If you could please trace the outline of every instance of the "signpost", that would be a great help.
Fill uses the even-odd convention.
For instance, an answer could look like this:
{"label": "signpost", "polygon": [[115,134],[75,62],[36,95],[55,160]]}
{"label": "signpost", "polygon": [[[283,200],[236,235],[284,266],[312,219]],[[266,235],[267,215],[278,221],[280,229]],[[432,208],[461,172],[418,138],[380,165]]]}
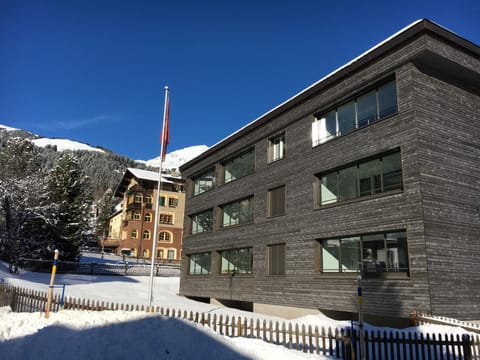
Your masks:
{"label": "signpost", "polygon": [[362,360],[365,360],[365,344],[364,339],[363,318],[363,312],[362,305],[363,301],[362,292],[362,285],[361,287],[362,276],[358,274],[357,279],[357,288],[358,310],[358,317],[359,315],[358,324],[359,331],[360,353],[360,357],[358,357]]}
{"label": "signpost", "polygon": [[54,252],[54,258],[51,275],[50,285],[48,290],[47,299],[47,303],[45,311],[45,318],[49,319],[49,315],[53,294],[54,282],[55,278],[57,263],[58,263],[59,251],[57,248]]}

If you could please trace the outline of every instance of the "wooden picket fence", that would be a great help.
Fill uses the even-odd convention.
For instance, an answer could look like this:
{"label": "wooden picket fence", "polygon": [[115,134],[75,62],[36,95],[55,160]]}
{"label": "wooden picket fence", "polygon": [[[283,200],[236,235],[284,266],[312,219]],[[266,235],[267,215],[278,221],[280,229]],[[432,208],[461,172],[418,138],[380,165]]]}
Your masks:
{"label": "wooden picket fence", "polygon": [[[142,305],[133,305],[112,303],[66,297],[61,304],[60,294],[55,294],[50,311],[54,312],[63,309],[102,311],[116,310],[158,313],[167,317],[181,319],[209,327],[214,331],[220,334],[231,337],[243,337],[257,339],[307,353],[326,355],[336,359],[359,359],[360,346],[359,337],[356,331],[349,328],[343,329],[297,324],[240,317],[203,313],[160,307],[154,307],[148,308]],[[365,358],[371,360],[386,360],[390,359],[409,360],[448,360],[453,359],[480,360],[480,341],[478,333],[462,336],[408,333],[396,331],[397,332],[364,331]],[[45,311],[47,292],[34,291],[0,283],[0,306],[10,306],[13,312],[32,312]]]}

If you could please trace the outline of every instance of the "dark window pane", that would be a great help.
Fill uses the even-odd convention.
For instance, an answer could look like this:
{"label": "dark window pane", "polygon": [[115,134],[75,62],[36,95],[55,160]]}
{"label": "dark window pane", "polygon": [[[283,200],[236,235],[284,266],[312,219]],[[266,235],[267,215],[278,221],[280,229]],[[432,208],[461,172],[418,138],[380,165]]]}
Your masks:
{"label": "dark window pane", "polygon": [[378,89],[379,109],[379,117],[380,119],[397,112],[397,103],[396,84],[394,80],[382,86]]}
{"label": "dark window pane", "polygon": [[350,167],[339,171],[338,175],[339,189],[339,200],[343,201],[355,198],[357,197],[357,168],[356,166]]}
{"label": "dark window pane", "polygon": [[383,191],[387,191],[404,188],[403,187],[402,172],[401,153],[398,152],[382,157],[383,177]]}
{"label": "dark window pane", "polygon": [[224,165],[224,182],[227,183],[234,180],[239,178],[250,174],[254,172],[254,151],[253,149],[247,152],[246,152],[239,156],[228,161]]}
{"label": "dark window pane", "polygon": [[343,135],[351,131],[355,128],[355,103],[352,101],[338,108],[338,134]]}
{"label": "dark window pane", "polygon": [[211,209],[206,211],[192,216],[192,229],[191,233],[193,234],[211,231],[213,227],[213,210]]}
{"label": "dark window pane", "polygon": [[361,255],[360,257],[361,250],[360,243],[361,245],[360,237],[358,236],[356,237],[343,238],[340,240],[341,262],[341,272],[359,272],[361,263]]}
{"label": "dark window pane", "polygon": [[409,270],[408,257],[407,246],[406,231],[401,231],[399,232],[387,233],[386,236],[386,263],[387,271],[394,271],[405,272]]}
{"label": "dark window pane", "polygon": [[363,253],[363,266],[365,272],[381,272],[386,270],[385,253],[386,252],[384,234],[375,234],[373,235],[366,235],[362,237]]}
{"label": "dark window pane", "polygon": [[381,192],[381,164],[379,159],[374,160],[359,164],[359,176],[360,196],[370,195]]}
{"label": "dark window pane", "polygon": [[194,195],[198,195],[199,194],[207,191],[213,188],[215,180],[215,170],[216,169],[212,168],[194,178]]}
{"label": "dark window pane", "polygon": [[374,91],[362,96],[357,99],[357,120],[359,128],[367,125],[370,123],[375,121],[377,116],[377,100],[376,91]]}

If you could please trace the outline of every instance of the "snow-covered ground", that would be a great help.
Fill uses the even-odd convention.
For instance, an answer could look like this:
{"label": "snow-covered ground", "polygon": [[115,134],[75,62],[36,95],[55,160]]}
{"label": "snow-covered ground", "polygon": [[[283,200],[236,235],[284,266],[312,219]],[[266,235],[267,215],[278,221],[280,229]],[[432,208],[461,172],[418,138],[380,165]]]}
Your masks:
{"label": "snow-covered ground", "polygon": [[[231,338],[215,333],[211,329],[182,320],[167,318],[157,314],[138,312],[110,311],[98,312],[65,310],[51,314],[47,320],[42,313],[12,313],[9,308],[0,308],[0,357],[11,360],[63,358],[71,360],[82,359],[231,359],[329,359],[318,355],[304,353],[254,339],[242,338]],[[55,284],[66,284],[65,296],[120,303],[146,305],[150,277],[93,276],[65,274],[57,274]],[[267,316],[196,302],[177,295],[179,287],[179,277],[166,278],[160,277],[154,279],[153,294],[153,305],[196,312],[204,312],[285,321],[284,319]],[[0,282],[36,290],[47,291],[50,280],[50,274],[31,273],[20,270],[19,274],[10,274],[6,265],[0,262]],[[321,315],[311,315],[288,321],[309,325],[340,327],[349,326],[348,322],[335,321]],[[466,333],[461,328],[429,325],[409,330],[436,333]],[[120,262],[122,258],[112,255],[105,255],[103,261],[98,255],[86,254],[82,261]]]}

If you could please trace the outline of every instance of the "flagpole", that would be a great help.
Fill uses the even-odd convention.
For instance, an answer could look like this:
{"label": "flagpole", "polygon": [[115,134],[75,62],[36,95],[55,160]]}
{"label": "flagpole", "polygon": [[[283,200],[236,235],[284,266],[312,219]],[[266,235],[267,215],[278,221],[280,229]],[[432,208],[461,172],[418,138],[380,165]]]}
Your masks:
{"label": "flagpole", "polygon": [[153,240],[152,244],[151,259],[151,265],[149,285],[148,300],[148,308],[152,307],[153,293],[153,284],[156,253],[156,249],[159,218],[160,208],[160,203],[162,184],[162,173],[163,161],[165,157],[166,147],[166,141],[168,141],[168,128],[167,119],[169,111],[168,86],[165,86],[165,96],[164,111],[161,140],[160,161],[158,177],[157,192],[156,203],[155,218]]}

